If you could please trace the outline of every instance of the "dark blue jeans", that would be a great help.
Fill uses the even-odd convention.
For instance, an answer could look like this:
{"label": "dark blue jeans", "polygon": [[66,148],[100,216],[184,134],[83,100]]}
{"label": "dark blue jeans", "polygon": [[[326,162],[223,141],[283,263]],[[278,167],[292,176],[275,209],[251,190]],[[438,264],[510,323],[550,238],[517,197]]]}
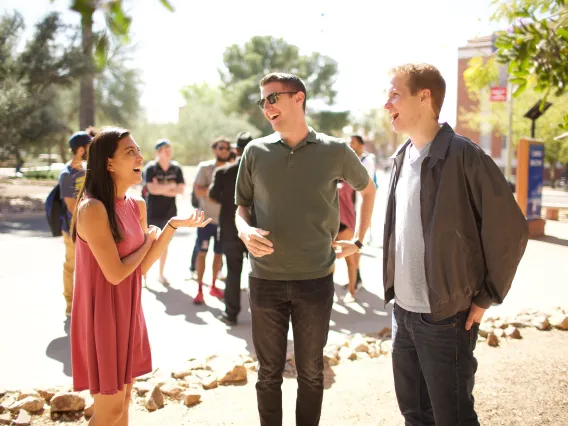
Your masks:
{"label": "dark blue jeans", "polygon": [[319,279],[296,281],[271,281],[250,277],[250,304],[251,308],[253,341],[259,364],[258,380],[256,386],[259,413],[262,426],[282,426],[282,398],[281,385],[283,381],[282,374],[286,363],[287,340],[290,317],[292,323],[294,340],[295,360],[298,377],[298,386],[296,406],[296,426],[318,426],[320,418],[324,386],[324,372],[323,349],[327,341],[334,291],[333,274]]}
{"label": "dark blue jeans", "polygon": [[393,326],[392,330],[393,346],[392,360],[396,395],[401,412],[405,419],[405,425],[410,426],[426,425],[445,426],[478,426],[479,422],[474,407],[474,398],[472,394],[477,363],[473,353],[476,344],[479,326],[477,323],[468,331],[464,329],[469,311],[464,311],[443,320],[435,321],[431,314],[424,314],[409,312],[395,304],[393,315]]}

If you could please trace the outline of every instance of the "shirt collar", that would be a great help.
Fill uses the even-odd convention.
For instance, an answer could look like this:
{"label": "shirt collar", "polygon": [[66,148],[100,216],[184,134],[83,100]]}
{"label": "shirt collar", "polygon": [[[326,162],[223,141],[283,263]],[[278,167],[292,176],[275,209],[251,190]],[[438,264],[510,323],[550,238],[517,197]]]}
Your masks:
{"label": "shirt collar", "polygon": [[[318,138],[318,134],[312,127],[308,127],[309,131],[309,132],[305,139],[298,144],[298,146],[302,145],[305,143],[318,143],[322,141]],[[283,142],[281,138],[281,134],[278,132],[276,132],[266,137],[267,142],[272,143]]]}

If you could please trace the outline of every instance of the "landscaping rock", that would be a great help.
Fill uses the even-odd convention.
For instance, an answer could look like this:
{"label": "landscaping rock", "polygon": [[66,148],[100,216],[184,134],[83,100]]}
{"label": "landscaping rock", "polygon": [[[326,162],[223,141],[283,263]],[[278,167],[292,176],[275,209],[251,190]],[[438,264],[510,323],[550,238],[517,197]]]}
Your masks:
{"label": "landscaping rock", "polygon": [[52,412],[68,412],[83,411],[85,407],[86,403],[84,398],[75,393],[65,392],[61,392],[54,395],[51,399],[50,403]]}
{"label": "landscaping rock", "polygon": [[154,411],[160,409],[164,407],[164,398],[159,386],[155,385],[152,390],[148,394],[145,401],[145,406],[148,411]]}

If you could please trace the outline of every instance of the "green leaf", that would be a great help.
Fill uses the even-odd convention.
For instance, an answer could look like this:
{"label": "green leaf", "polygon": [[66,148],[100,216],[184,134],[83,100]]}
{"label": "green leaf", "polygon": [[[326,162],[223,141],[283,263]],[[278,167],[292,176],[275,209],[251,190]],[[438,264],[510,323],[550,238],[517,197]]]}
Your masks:
{"label": "green leaf", "polygon": [[524,78],[528,77],[530,74],[529,70],[525,69],[517,69],[519,70],[514,70],[512,73],[515,77]]}
{"label": "green leaf", "polygon": [[107,61],[107,56],[109,49],[109,39],[107,34],[105,33],[96,44],[95,55],[94,60],[95,58],[95,63],[98,69],[103,69]]}
{"label": "green leaf", "polygon": [[517,97],[522,94],[525,90],[527,86],[527,81],[525,80],[524,82],[517,87],[513,94],[514,97]]}
{"label": "green leaf", "polygon": [[84,15],[88,16],[93,14],[95,9],[92,4],[91,0],[73,0],[70,6],[70,9],[79,13],[82,15]]}
{"label": "green leaf", "polygon": [[128,34],[132,19],[125,14],[121,4],[122,3],[116,2],[109,3],[108,11],[105,14],[108,27],[114,35],[124,36]]}
{"label": "green leaf", "polygon": [[530,18],[531,16],[531,15],[528,11],[524,10],[520,10],[520,11],[515,12],[513,16],[517,18]]}
{"label": "green leaf", "polygon": [[175,10],[174,8],[168,0],[160,0],[160,3],[167,9],[171,12],[174,12]]}
{"label": "green leaf", "polygon": [[519,68],[519,62],[515,60],[514,60],[510,62],[508,68],[508,73],[511,74],[515,71],[514,70]]}
{"label": "green leaf", "polygon": [[513,40],[508,36],[503,35],[505,36],[500,36],[496,39],[495,43],[495,47],[499,49],[511,49],[513,46]]}
{"label": "green leaf", "polygon": [[513,84],[520,85],[525,84],[526,86],[527,82],[525,78],[512,78],[508,80]]}
{"label": "green leaf", "polygon": [[558,36],[562,38],[567,41],[568,41],[568,28],[562,27],[558,27],[556,31]]}

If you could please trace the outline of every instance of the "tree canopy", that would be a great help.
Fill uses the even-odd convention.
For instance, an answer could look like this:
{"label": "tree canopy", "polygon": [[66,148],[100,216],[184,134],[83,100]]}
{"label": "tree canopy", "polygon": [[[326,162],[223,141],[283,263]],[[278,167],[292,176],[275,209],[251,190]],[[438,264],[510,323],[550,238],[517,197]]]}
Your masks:
{"label": "tree canopy", "polygon": [[16,13],[3,15],[0,19],[0,145],[5,154],[15,154],[17,150],[25,149],[44,144],[50,144],[63,132],[67,130],[66,123],[62,120],[59,106],[56,100],[56,94],[58,90],[69,87],[86,72],[88,66],[83,59],[76,31],[63,23],[57,13],[50,13],[36,25],[34,34],[24,45],[23,51],[18,49],[25,26],[21,14]]}
{"label": "tree canopy", "polygon": [[[224,67],[219,70],[224,92],[227,98],[230,110],[246,113],[250,123],[264,134],[272,132],[271,127],[255,103],[260,98],[259,81],[267,74],[271,72],[283,72],[295,74],[304,81],[308,95],[308,113],[310,117],[310,100],[317,99],[321,100],[328,105],[333,105],[335,100],[336,92],[333,88],[338,72],[338,66],[336,61],[329,57],[316,52],[306,55],[300,54],[298,47],[288,43],[284,39],[268,36],[255,36],[243,45],[232,44],[224,52]],[[343,126],[349,113],[320,110],[313,113],[311,120],[320,131],[335,131]]]}
{"label": "tree canopy", "polygon": [[224,109],[221,89],[207,84],[191,84],[180,90],[187,104],[180,110],[178,123],[158,124],[141,121],[133,130],[133,135],[142,148],[146,159],[152,158],[154,154],[153,146],[158,138],[169,138],[174,146],[174,157],[183,164],[195,164],[212,156],[210,146],[215,137],[224,136],[233,140],[238,132],[249,131],[255,138],[260,135],[258,130],[246,120],[246,116],[233,112],[228,112]]}
{"label": "tree canopy", "polygon": [[[544,94],[544,101],[550,95],[560,96],[568,92],[568,67],[566,63],[568,56],[568,2],[564,0],[493,0],[492,5],[495,9],[492,19],[496,21],[506,21],[510,26],[508,30],[499,32],[495,44],[497,51],[497,60],[502,63],[507,64],[511,82],[516,85],[515,96],[520,95],[531,83],[535,91]],[[559,125],[560,129],[568,130],[568,114]]]}

